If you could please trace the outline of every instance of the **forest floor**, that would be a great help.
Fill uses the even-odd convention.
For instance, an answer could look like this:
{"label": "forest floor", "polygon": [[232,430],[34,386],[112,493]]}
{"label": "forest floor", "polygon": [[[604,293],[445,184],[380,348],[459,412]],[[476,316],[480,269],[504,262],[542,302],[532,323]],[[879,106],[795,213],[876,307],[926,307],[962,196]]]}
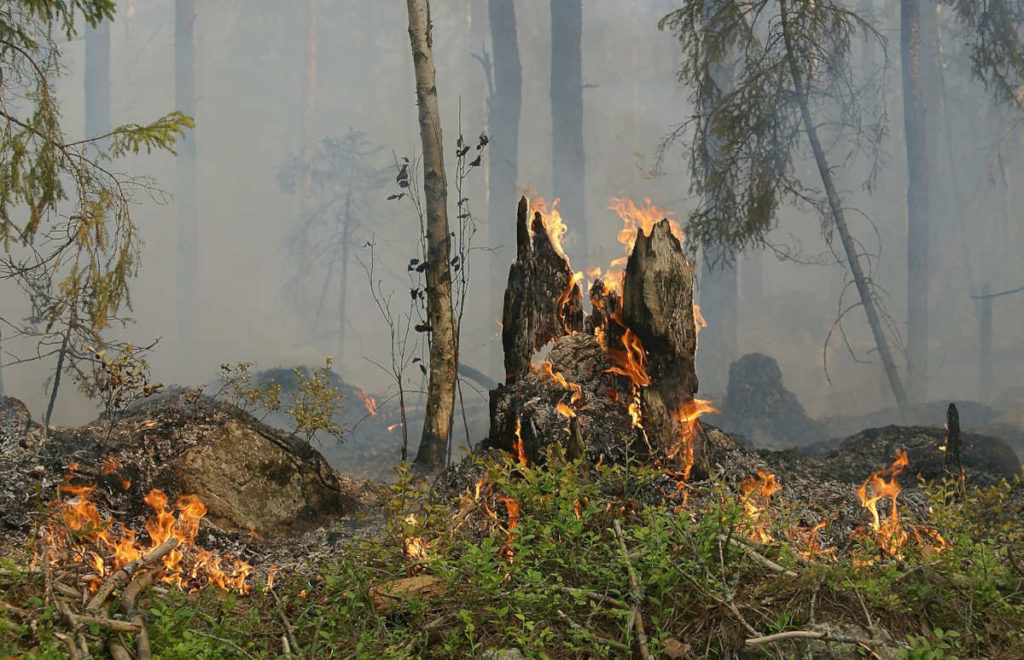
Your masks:
{"label": "forest floor", "polygon": [[665,493],[666,471],[643,465],[585,467],[550,453],[546,466],[525,465],[496,450],[466,462],[459,490],[440,488],[402,469],[378,508],[339,540],[322,537],[324,548],[303,547],[304,560],[280,566],[257,566],[240,590],[208,585],[182,589],[159,582],[168,569],[152,569],[156,580],[127,605],[123,594],[98,616],[83,609],[91,584],[105,581],[89,575],[88,556],[62,558],[59,567],[37,561],[42,537],[0,547],[0,658],[131,657],[182,658],[357,657],[559,657],[878,657],[883,658],[1024,657],[1024,485],[1019,478],[982,489],[953,483],[918,485],[928,506],[911,511],[882,500],[878,530],[865,509],[864,524],[840,544],[828,544],[817,521],[802,520],[772,497],[775,482],[764,475],[736,486],[716,475],[700,482],[678,482],[677,492]]}

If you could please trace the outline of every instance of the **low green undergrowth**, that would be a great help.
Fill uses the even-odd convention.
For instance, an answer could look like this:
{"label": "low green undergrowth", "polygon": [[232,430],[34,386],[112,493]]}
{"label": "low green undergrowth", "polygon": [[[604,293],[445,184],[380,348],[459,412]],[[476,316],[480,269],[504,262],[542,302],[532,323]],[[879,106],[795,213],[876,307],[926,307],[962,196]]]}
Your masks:
{"label": "low green undergrowth", "polygon": [[[869,537],[830,558],[801,559],[802,546],[788,539],[783,515],[769,529],[774,541],[756,545],[739,496],[722,482],[705,482],[686,505],[641,506],[638,494],[658,483],[659,474],[645,467],[585,469],[554,454],[543,468],[494,459],[480,465],[485,476],[456,503],[431,502],[426,485],[402,469],[387,506],[388,524],[380,538],[353,542],[342,555],[307,572],[283,572],[272,590],[240,598],[217,591],[149,593],[144,601],[148,634],[155,658],[278,657],[286,650],[309,657],[474,657],[489,649],[518,648],[528,657],[641,657],[641,646],[654,657],[813,656],[919,658],[960,657],[1024,657],[1024,532],[1016,509],[1021,482],[965,491],[950,484],[926,485],[934,527],[945,547],[908,542],[897,558],[883,553]],[[32,622],[0,609],[0,657],[65,657],[65,622],[43,598],[42,577],[7,566],[0,573],[0,601],[29,610]],[[381,596],[416,578],[419,595]],[[95,628],[86,638],[99,650],[105,632]]]}

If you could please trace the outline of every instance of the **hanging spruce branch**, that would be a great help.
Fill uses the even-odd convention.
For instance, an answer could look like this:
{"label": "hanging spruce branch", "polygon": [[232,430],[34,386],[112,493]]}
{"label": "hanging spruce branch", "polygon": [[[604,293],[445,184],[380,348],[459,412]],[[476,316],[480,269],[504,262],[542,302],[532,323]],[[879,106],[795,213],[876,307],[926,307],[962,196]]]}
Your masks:
{"label": "hanging spruce branch", "polygon": [[[682,8],[665,16],[658,25],[675,33],[684,52],[678,80],[691,89],[694,115],[665,138],[662,151],[678,140],[690,144],[691,191],[703,203],[688,219],[687,233],[697,244],[722,246],[727,260],[737,251],[767,245],[766,235],[778,225],[777,212],[783,204],[813,210],[820,218],[822,235],[830,246],[838,233],[841,252],[850,270],[898,405],[904,406],[907,400],[885,335],[878,297],[862,262],[865,258],[850,232],[839,193],[832,177],[835,162],[847,167],[859,158],[870,162],[870,175],[863,185],[870,187],[876,174],[879,145],[887,130],[881,76],[865,80],[855,76],[850,65],[850,50],[853,39],[872,39],[884,50],[885,40],[869,23],[839,3],[826,0],[814,2],[686,0]],[[808,182],[801,167],[810,155],[820,176]],[[715,74],[725,68],[730,69],[731,88],[720,89]]]}

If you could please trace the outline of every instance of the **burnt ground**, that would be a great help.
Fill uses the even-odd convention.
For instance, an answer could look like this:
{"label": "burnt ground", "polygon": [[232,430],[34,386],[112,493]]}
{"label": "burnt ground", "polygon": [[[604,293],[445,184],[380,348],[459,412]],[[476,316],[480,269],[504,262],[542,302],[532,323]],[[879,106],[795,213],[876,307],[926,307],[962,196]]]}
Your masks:
{"label": "burnt ground", "polygon": [[[142,534],[150,509],[142,500],[151,487],[163,488],[171,498],[206,488],[215,500],[223,489],[237,488],[247,494],[236,503],[243,513],[204,517],[196,542],[207,549],[241,557],[264,572],[272,564],[286,570],[312,569],[324,560],[338,556],[353,539],[377,535],[384,530],[386,485],[335,472],[311,446],[263,424],[235,407],[204,397],[191,401],[180,392],[155,397],[132,408],[113,428],[104,420],[76,428],[52,428],[46,433],[9,399],[5,399],[0,424],[0,528],[8,551],[22,548],[34,536],[62,482],[98,484],[94,499],[102,511]],[[915,519],[926,520],[926,500],[918,479],[941,479],[943,430],[930,427],[884,427],[862,431],[842,441],[816,447],[816,455],[788,451],[751,450],[709,423],[700,430],[705,454],[705,468],[697,469],[685,489],[692,501],[711,493],[713,480],[733,486],[764,469],[772,472],[781,488],[771,502],[803,526],[829,521],[821,537],[825,544],[841,549],[849,545],[852,531],[871,520],[856,496],[857,487],[875,470],[888,466],[896,450],[906,450],[911,464],[899,478],[905,488],[899,502]],[[1012,450],[998,439],[965,434],[963,454],[968,481],[987,486],[1020,473],[1020,464]],[[436,476],[431,490],[434,500],[454,505],[483,473],[474,460],[466,460]],[[284,459],[259,464],[270,471],[252,492],[251,484],[221,479],[232,472],[230,463],[246,464],[254,452],[280,452]],[[638,495],[646,503],[678,502],[681,491],[677,478],[666,472]],[[281,514],[295,519],[282,526],[276,521],[255,520],[247,528],[237,520],[269,508],[277,489],[284,493]],[[181,468],[198,464],[185,458],[227,441],[228,446],[204,474],[181,474]],[[1024,519],[1024,489],[1016,486],[1006,506],[1017,508]],[[225,436],[225,428],[241,433],[248,449],[232,450],[235,436]],[[110,458],[117,461],[119,469],[109,472]],[[498,449],[477,452],[500,454]]]}

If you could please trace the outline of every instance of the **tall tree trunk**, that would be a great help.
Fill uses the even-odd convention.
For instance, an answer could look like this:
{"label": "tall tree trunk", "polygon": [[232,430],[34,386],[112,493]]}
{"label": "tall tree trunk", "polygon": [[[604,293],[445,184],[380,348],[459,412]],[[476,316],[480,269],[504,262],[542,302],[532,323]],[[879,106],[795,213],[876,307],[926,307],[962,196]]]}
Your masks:
{"label": "tall tree trunk", "polygon": [[303,111],[301,131],[301,150],[303,173],[300,189],[300,216],[304,221],[312,210],[313,194],[313,166],[315,147],[315,100],[317,73],[317,0],[307,0],[306,7],[305,40],[305,69],[303,93]]}
{"label": "tall tree trunk", "polygon": [[458,332],[452,306],[450,259],[450,234],[447,213],[447,187],[444,167],[441,123],[438,108],[433,57],[429,2],[425,0],[407,0],[409,31],[416,83],[416,91],[422,150],[426,218],[427,266],[426,272],[427,320],[430,328],[429,371],[425,417],[419,450],[414,462],[418,467],[430,469],[444,464],[454,408],[454,398],[458,359]]}
{"label": "tall tree trunk", "polygon": [[802,122],[810,143],[818,171],[825,191],[829,209],[841,241],[885,371],[898,406],[904,411],[909,402],[886,339],[877,309],[846,221],[842,203],[832,176],[830,167],[817,133],[817,127],[811,116],[805,87],[794,55],[788,20],[788,0],[779,0],[780,11],[786,54],[796,99],[800,106]]}
{"label": "tall tree trunk", "polygon": [[[193,131],[179,140],[177,160],[177,193],[176,197],[178,229],[177,293],[178,337],[178,378],[183,379],[187,377],[186,365],[191,361],[191,352],[196,348],[198,283],[198,210],[196,194],[196,148],[197,132]],[[175,37],[174,51],[175,79],[175,108],[194,118],[196,109],[194,81],[196,0],[175,0]]]}
{"label": "tall tree trunk", "polygon": [[[489,171],[488,225],[490,244],[495,247],[492,257],[495,267],[491,268],[490,301],[486,327],[493,329],[492,320],[500,318],[508,267],[515,259],[515,232],[514,211],[517,201],[517,183],[518,137],[522,100],[522,69],[518,46],[514,0],[489,0],[488,6],[493,55],[494,91],[488,102],[488,128],[491,140],[488,153]],[[504,370],[499,342],[490,342],[492,349],[490,357],[492,375],[503,376]]]}
{"label": "tall tree trunk", "polygon": [[560,212],[576,235],[575,251],[580,259],[586,261],[588,257],[585,205],[585,164],[583,134],[583,94],[581,41],[582,37],[582,0],[551,0],[551,67],[550,90],[552,122],[553,171],[552,176],[553,196],[560,198]]}
{"label": "tall tree trunk", "polygon": [[101,21],[95,28],[87,27],[85,33],[85,69],[84,82],[85,104],[85,132],[87,138],[93,138],[107,133],[111,130],[110,106],[110,21]]}
{"label": "tall tree trunk", "polygon": [[908,262],[907,289],[907,365],[910,398],[914,401],[926,400],[928,328],[928,259],[929,255],[927,161],[925,111],[922,85],[920,0],[901,0],[901,56],[904,118],[908,174],[907,208],[908,216],[907,258]]}

